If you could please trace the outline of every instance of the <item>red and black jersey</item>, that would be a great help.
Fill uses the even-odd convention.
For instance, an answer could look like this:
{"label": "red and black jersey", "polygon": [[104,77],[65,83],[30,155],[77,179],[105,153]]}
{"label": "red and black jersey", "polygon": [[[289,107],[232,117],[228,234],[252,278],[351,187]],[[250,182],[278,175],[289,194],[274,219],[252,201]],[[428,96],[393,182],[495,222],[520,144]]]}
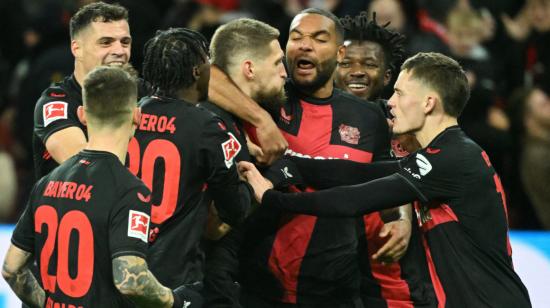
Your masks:
{"label": "red and black jersey", "polygon": [[[384,224],[379,212],[375,212],[365,215],[359,219],[358,228],[361,235],[359,239],[359,245],[360,265],[362,274],[361,283],[361,298],[365,307],[376,308],[437,307],[437,301],[429,274],[426,258],[418,230],[413,226],[408,248],[406,254],[397,262],[386,264],[373,260],[372,256],[386,243],[387,239],[379,236]],[[399,146],[399,140],[391,138],[391,156],[402,157],[409,154]],[[388,111],[387,100],[379,99],[374,102],[381,108],[387,119],[391,116]],[[413,219],[414,224],[417,219]]]}
{"label": "red and black jersey", "polygon": [[128,165],[131,172],[139,176],[152,191],[151,231],[150,238],[151,245],[147,261],[151,270],[163,285],[174,288],[182,284],[202,280],[203,254],[199,247],[200,240],[206,224],[208,207],[205,201],[205,192],[208,187],[209,195],[214,201],[222,220],[231,225],[236,224],[243,220],[251,202],[251,189],[248,184],[239,180],[234,159],[243,146],[232,133],[228,132],[224,122],[209,111],[184,101],[169,98],[152,96],[143,98],[140,102],[142,117],[134,137],[131,141],[129,147]]}
{"label": "red and black jersey", "polygon": [[[395,206],[418,199],[415,208],[431,278],[438,301],[438,307],[489,307],[516,308],[531,307],[528,292],[513,268],[508,232],[505,194],[501,183],[486,153],[456,125],[446,129],[433,139],[427,147],[396,163],[398,168],[391,168],[382,164],[372,164],[365,169],[372,168],[371,172],[378,173],[375,169],[383,169],[388,175],[360,185],[340,187],[312,193],[285,195],[270,190],[263,195],[262,205],[304,213],[326,216],[353,216]],[[347,200],[349,207],[337,207],[332,204],[337,200]]]}
{"label": "red and black jersey", "polygon": [[36,178],[38,179],[45,175],[59,165],[51,156],[45,148],[45,144],[48,138],[54,133],[63,129],[74,126],[80,128],[86,135],[86,127],[79,120],[77,114],[78,107],[82,105],[82,100],[81,87],[75,79],[73,74],[64,78],[64,80],[51,86],[44,91],[35,106],[34,115],[33,154],[35,173]]}
{"label": "red and black jersey", "polygon": [[34,187],[26,208],[15,229],[12,239],[13,245],[34,254],[38,266],[39,280],[46,293],[46,307],[133,307],[132,303],[117,290],[113,282],[111,259],[121,256],[134,255],[145,259],[148,247],[147,238],[149,228],[151,207],[147,201],[150,197],[150,192],[145,185],[125,168],[114,154],[106,152],[83,150],[40,180]]}
{"label": "red and black jersey", "polygon": [[419,231],[414,224],[416,223],[416,216],[412,219],[413,224],[408,248],[406,253],[398,262],[383,264],[372,259],[372,255],[384,245],[387,239],[378,236],[384,224],[378,211],[360,217],[358,226],[362,236],[359,240],[359,250],[361,273],[361,299],[365,307],[382,308],[396,308],[437,307],[437,299],[432,285],[427,263]]}
{"label": "red and black jersey", "polygon": [[459,127],[455,126],[447,129],[439,135],[425,148],[405,160],[399,173],[415,190],[420,199],[414,206],[420,228],[423,234],[423,241],[434,287],[441,307],[531,307],[528,292],[518,275],[514,271],[511,256],[512,252],[508,236],[507,214],[505,193],[499,177],[493,168],[488,156],[481,148],[465,135]]}
{"label": "red and black jersey", "polygon": [[[270,234],[269,226],[274,224],[261,222],[258,228],[266,230],[267,236],[256,245],[255,251],[266,255],[244,258],[253,264],[243,265],[251,273],[243,278],[243,283],[247,289],[266,297],[289,303],[327,304],[349,301],[358,296],[360,276],[357,251],[357,233],[355,219],[340,218],[332,219],[301,215],[285,214],[274,222],[277,228],[274,234]],[[290,82],[287,86],[288,103],[281,110],[278,120],[278,125],[289,144],[287,155],[320,159],[343,159],[367,163],[373,160],[389,158],[389,131],[385,117],[377,106],[365,103],[360,99],[336,89],[331,96],[325,99],[318,99],[302,95]],[[263,232],[257,232],[247,237],[254,238]]]}

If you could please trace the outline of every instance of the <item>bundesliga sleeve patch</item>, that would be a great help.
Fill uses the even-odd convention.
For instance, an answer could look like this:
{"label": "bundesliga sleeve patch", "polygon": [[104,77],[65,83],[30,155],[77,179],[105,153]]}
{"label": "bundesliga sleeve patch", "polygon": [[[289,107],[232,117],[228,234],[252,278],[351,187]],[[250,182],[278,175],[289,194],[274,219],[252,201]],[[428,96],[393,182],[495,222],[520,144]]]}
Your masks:
{"label": "bundesliga sleeve patch", "polygon": [[47,127],[51,123],[57,120],[64,119],[68,119],[67,113],[68,107],[68,103],[61,101],[54,101],[43,105],[43,117],[44,127]]}
{"label": "bundesliga sleeve patch", "polygon": [[150,218],[147,214],[138,211],[130,210],[129,212],[128,233],[128,237],[132,237],[140,239],[146,243],[147,243],[149,230]]}
{"label": "bundesliga sleeve patch", "polygon": [[228,169],[233,165],[234,161],[234,159],[240,151],[241,149],[241,145],[238,140],[237,140],[233,134],[228,132],[228,134],[230,138],[226,141],[221,144],[224,155],[225,164]]}

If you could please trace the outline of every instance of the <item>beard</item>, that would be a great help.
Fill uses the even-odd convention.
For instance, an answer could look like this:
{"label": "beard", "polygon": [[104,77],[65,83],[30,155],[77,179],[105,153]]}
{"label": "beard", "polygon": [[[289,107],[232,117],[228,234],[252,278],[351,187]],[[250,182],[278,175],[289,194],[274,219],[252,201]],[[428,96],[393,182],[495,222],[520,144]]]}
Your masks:
{"label": "beard", "polygon": [[267,111],[272,115],[278,115],[281,107],[286,103],[287,97],[284,88],[282,88],[278,91],[260,91],[252,97],[255,101],[259,103],[261,107]]}
{"label": "beard", "polygon": [[322,87],[327,84],[327,83],[333,75],[337,65],[337,61],[336,58],[331,58],[319,63],[315,63],[316,76],[313,80],[309,81],[297,80],[294,76],[295,64],[290,65],[292,71],[291,75],[292,77],[292,81],[299,87],[301,91],[308,93],[312,93],[316,91]]}

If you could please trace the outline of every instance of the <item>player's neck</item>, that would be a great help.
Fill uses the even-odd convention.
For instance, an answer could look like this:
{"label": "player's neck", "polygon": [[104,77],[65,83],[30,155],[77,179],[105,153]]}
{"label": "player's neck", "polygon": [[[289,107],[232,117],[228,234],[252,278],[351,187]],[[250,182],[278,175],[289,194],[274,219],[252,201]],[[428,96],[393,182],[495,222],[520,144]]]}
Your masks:
{"label": "player's neck", "polygon": [[422,148],[427,147],[433,140],[437,136],[442,132],[449,127],[458,125],[457,119],[452,117],[447,116],[443,116],[438,118],[428,118],[423,126],[420,130],[415,133],[415,135]]}
{"label": "player's neck", "polygon": [[73,74],[77,83],[82,87],[84,80],[88,72],[83,66],[81,62],[77,61],[75,61],[74,66],[75,67],[74,70]]}
{"label": "player's neck", "polygon": [[196,88],[192,86],[188,88],[179,90],[176,95],[179,100],[182,100],[191,103],[195,104],[198,103],[199,99],[199,93]]}
{"label": "player's neck", "polygon": [[[236,75],[229,75],[230,79],[236,84],[240,91],[247,95],[248,97],[252,97],[252,86],[254,85],[254,81],[251,81],[244,78],[240,76],[235,74]],[[257,86],[259,86],[258,83]]]}
{"label": "player's neck", "polygon": [[85,74],[80,71],[81,70],[75,69],[73,75],[74,73],[74,77],[77,83],[82,87],[83,82],[85,75]]}
{"label": "player's neck", "polygon": [[319,88],[313,91],[309,91],[306,89],[301,89],[300,87],[300,91],[312,97],[320,99],[324,99],[330,97],[332,94],[334,90],[334,81],[332,77],[329,81]]}
{"label": "player's neck", "polygon": [[109,152],[117,156],[122,164],[126,163],[125,162],[129,140],[129,134],[128,129],[122,128],[115,130],[100,130],[94,131],[93,128],[90,132],[90,127],[88,127],[88,131],[89,139],[87,144],[86,149],[90,150],[103,151]]}

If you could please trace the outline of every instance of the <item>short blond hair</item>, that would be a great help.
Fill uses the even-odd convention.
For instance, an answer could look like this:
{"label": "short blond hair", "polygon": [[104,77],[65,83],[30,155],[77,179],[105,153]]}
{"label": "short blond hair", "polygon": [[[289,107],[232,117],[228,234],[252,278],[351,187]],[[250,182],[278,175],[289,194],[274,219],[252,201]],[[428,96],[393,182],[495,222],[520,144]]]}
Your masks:
{"label": "short blond hair", "polygon": [[211,41],[210,48],[212,64],[214,64],[226,73],[229,73],[230,67],[236,64],[236,55],[258,59],[264,58],[268,56],[270,52],[270,44],[273,40],[277,40],[280,34],[277,29],[263,22],[257,20],[246,18],[241,18],[229,22],[219,27],[214,34]]}

